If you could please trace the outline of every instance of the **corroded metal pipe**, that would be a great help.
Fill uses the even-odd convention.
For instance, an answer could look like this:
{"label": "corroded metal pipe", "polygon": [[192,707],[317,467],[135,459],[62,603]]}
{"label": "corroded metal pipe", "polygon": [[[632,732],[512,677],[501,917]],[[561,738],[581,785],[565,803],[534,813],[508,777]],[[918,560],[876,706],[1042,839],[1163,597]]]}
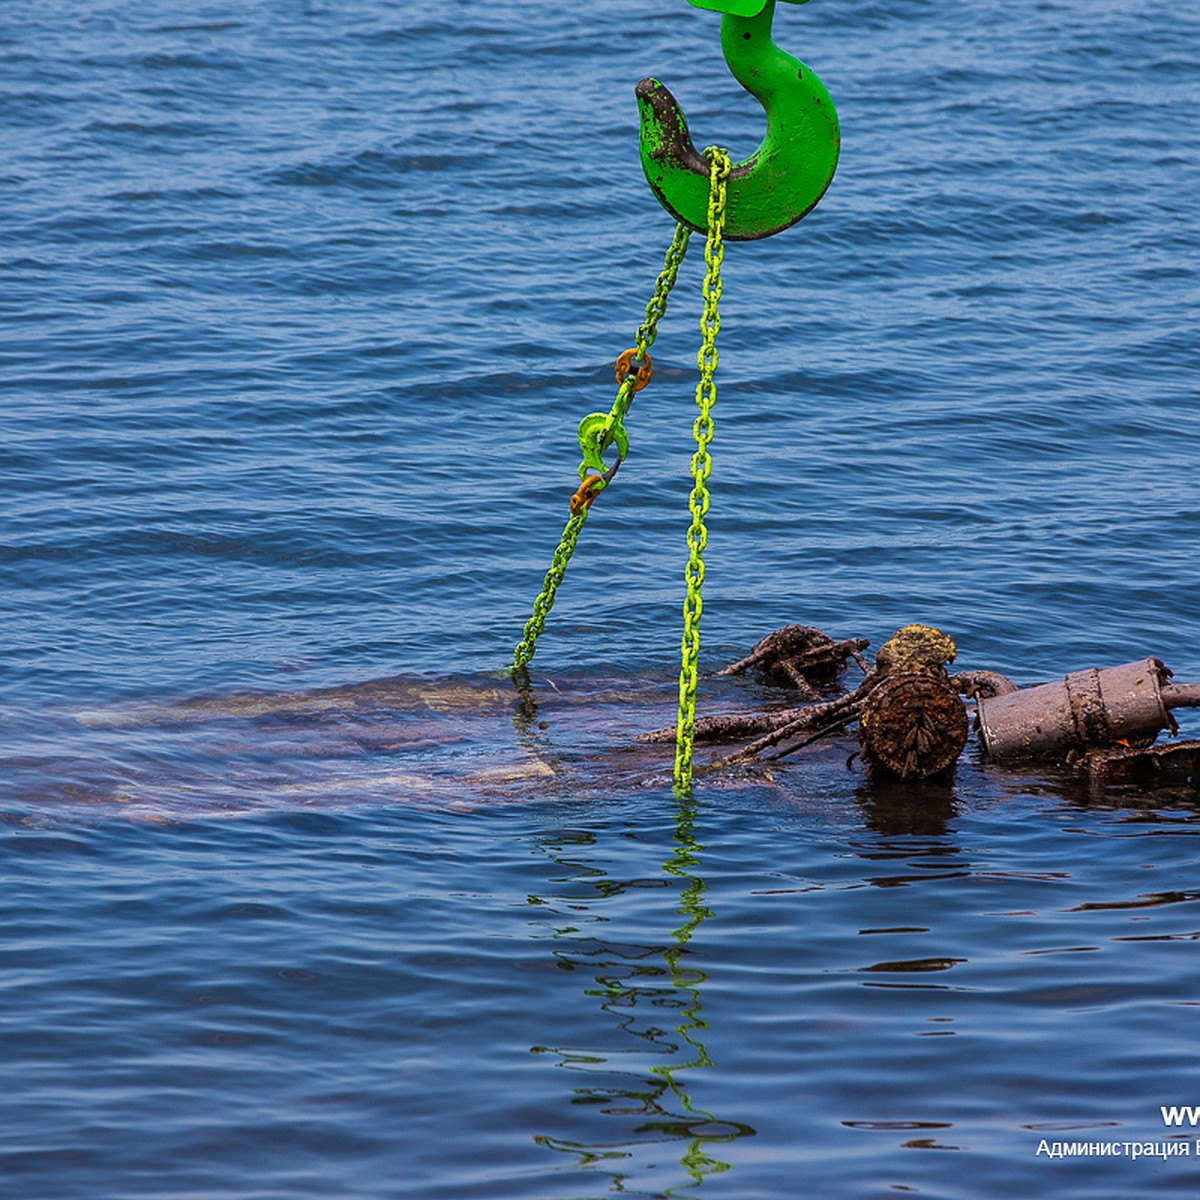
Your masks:
{"label": "corroded metal pipe", "polygon": [[1102,669],[1090,668],[1068,674],[1065,679],[977,701],[980,737],[990,759],[1041,758],[1059,757],[1071,751],[1151,739],[1164,729],[1176,729],[1169,709],[1186,706],[1200,706],[1200,685],[1170,685],[1171,672],[1157,658],[1150,657],[1115,667]]}
{"label": "corroded metal pipe", "polygon": [[1162,695],[1165,706],[1169,709],[1180,707],[1200,707],[1200,684],[1169,684],[1162,687]]}

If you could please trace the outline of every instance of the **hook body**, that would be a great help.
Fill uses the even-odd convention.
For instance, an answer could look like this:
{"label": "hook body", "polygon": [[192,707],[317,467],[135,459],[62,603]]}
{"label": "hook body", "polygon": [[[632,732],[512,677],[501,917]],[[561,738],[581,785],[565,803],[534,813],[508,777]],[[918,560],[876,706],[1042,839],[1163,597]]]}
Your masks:
{"label": "hook body", "polygon": [[[776,46],[770,36],[776,0],[691,0],[722,12],[721,43],[726,62],[737,81],[761,102],[767,119],[767,131],[757,151],[732,167],[728,182],[725,239],[752,240],[769,236],[796,223],[815,206],[831,182],[838,159],[840,136],[835,108],[820,79],[802,63]],[[684,114],[669,90],[655,78],[641,79],[635,89],[640,111],[640,152],[647,181],[660,202],[678,220],[700,232],[706,228],[710,167],[692,141]]]}

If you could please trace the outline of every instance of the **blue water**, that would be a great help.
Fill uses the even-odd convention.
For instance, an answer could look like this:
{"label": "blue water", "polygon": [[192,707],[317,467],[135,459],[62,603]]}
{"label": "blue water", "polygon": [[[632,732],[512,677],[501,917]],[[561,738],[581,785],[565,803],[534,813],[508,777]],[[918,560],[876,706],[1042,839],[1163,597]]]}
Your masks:
{"label": "blue water", "polygon": [[[671,796],[667,755],[630,737],[673,719],[702,257],[694,247],[655,346],[655,377],[630,414],[631,457],[594,510],[540,644],[524,703],[503,675],[560,532],[576,468],[575,423],[612,402],[612,359],[631,342],[673,227],[640,176],[632,85],[656,74],[685,104],[697,142],[751,152],[763,119],[724,69],[714,15],[673,0],[554,6],[529,0],[83,4],[8,0],[0,9],[0,629],[0,949],[5,1082],[0,1105],[2,1200],[392,1200],[588,1200],[606,1195],[786,1200],[1200,1197],[1193,1157],[1039,1156],[1039,1141],[1193,1142],[1194,1130],[1163,1128],[1159,1105],[1197,1103],[1198,810],[1192,790],[1086,792],[1061,773],[988,768],[970,747],[951,788],[882,789],[845,765],[849,745],[832,741],[760,775],[700,778],[692,805]],[[820,0],[779,9],[775,38],[819,73],[839,107],[844,142],[835,183],[794,230],[726,252],[701,666],[709,672],[789,621],[881,643],[898,625],[923,620],[954,635],[963,667],[992,667],[1027,682],[1156,653],[1183,679],[1200,680],[1197,309],[1200,238],[1200,13],[1191,3]],[[705,680],[700,710],[760,707],[781,697],[753,682]]]}

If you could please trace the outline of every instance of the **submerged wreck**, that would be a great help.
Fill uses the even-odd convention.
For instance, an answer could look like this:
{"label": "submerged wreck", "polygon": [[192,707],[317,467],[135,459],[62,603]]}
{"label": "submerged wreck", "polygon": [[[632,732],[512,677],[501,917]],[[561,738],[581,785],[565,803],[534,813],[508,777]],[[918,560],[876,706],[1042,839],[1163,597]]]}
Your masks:
{"label": "submerged wreck", "polygon": [[[29,754],[19,760],[12,787],[35,798],[114,805],[139,821],[174,820],[201,810],[229,817],[271,803],[296,807],[425,801],[460,809],[539,797],[611,796],[630,788],[662,787],[664,745],[675,742],[674,725],[647,734],[677,709],[677,681],[664,671],[611,680],[590,672],[533,680],[495,675],[430,679],[402,676],[299,690],[208,695],[181,699],[151,695],[70,713],[78,760]],[[748,654],[715,673],[708,689],[713,710],[696,720],[697,773],[718,788],[776,779],[774,765],[811,747],[802,773],[823,799],[837,794],[847,758],[860,760],[869,780],[862,803],[883,805],[870,820],[921,828],[949,811],[950,782],[993,764],[1095,789],[1124,784],[1159,790],[1190,782],[1189,804],[1200,784],[1200,740],[1156,739],[1163,730],[1176,734],[1175,710],[1200,704],[1200,686],[1176,683],[1158,658],[1071,673],[1061,680],[1023,689],[994,670],[955,670],[957,648],[946,632],[918,624],[899,629],[871,656],[867,638],[836,639],[810,626],[790,625],[763,638]],[[751,704],[740,680],[751,676],[774,685]]]}

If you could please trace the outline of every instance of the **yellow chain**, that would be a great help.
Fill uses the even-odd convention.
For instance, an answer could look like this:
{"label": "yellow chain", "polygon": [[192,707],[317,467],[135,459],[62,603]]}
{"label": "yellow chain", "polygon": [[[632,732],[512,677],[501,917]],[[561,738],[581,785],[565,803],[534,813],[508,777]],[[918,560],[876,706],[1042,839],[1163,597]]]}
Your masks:
{"label": "yellow chain", "polygon": [[[594,481],[585,494],[582,486],[572,499],[571,514],[543,582],[542,590],[534,602],[532,614],[524,628],[522,639],[514,649],[513,667],[516,671],[526,667],[534,655],[537,640],[543,629],[588,514],[591,503],[609,480],[593,475]],[[691,230],[680,222],[665,256],[664,265],[656,280],[654,292],[646,307],[644,320],[637,332],[635,354],[636,360],[644,362],[649,349],[656,339],[659,320],[666,312],[669,295],[687,250]],[[616,430],[620,429],[635,392],[636,376],[631,374],[620,384],[614,403],[599,437],[601,450],[606,449]],[[588,472],[581,466],[579,478],[584,479]]]}
{"label": "yellow chain", "polygon": [[724,150],[711,146],[704,152],[710,163],[710,191],[707,217],[706,272],[703,286],[702,343],[697,358],[700,374],[695,396],[699,412],[693,426],[697,448],[692,460],[693,488],[688,501],[692,519],[687,538],[689,557],[685,570],[686,591],[679,686],[679,700],[674,781],[677,793],[690,793],[692,777],[692,755],[700,641],[701,589],[704,578],[703,552],[708,538],[704,520],[711,504],[706,484],[712,467],[707,445],[714,435],[711,410],[717,396],[714,376],[718,362],[716,339],[720,326],[718,303],[722,289],[720,270],[724,255],[723,237],[730,158]]}

